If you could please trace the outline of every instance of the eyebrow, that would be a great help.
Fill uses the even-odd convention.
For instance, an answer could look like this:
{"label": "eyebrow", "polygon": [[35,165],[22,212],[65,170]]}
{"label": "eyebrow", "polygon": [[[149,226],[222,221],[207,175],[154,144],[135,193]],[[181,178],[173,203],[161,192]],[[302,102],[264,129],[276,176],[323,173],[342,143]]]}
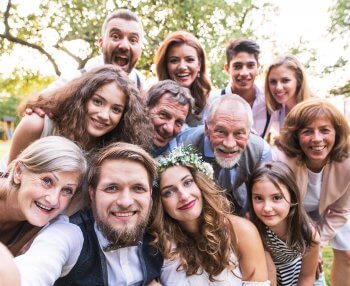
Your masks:
{"label": "eyebrow", "polygon": [[[164,186],[163,189],[162,187],[160,191],[162,191],[167,188],[171,187],[173,185],[166,185],[168,186]],[[184,181],[186,178],[190,176],[191,175],[186,175],[181,179],[180,180],[180,181]]]}
{"label": "eyebrow", "polygon": [[[103,96],[95,92],[94,95],[98,96],[99,98],[105,102],[107,101]],[[115,103],[113,105],[119,106],[120,107],[124,107],[124,105]]]}
{"label": "eyebrow", "polygon": [[[50,174],[54,177],[57,182],[59,181],[59,179],[55,174],[54,172],[50,172]],[[65,185],[72,186],[76,186],[79,184],[73,183],[69,183]]]}
{"label": "eyebrow", "polygon": [[134,35],[138,37],[140,37],[140,34],[136,32],[125,33],[125,32],[115,27],[113,27],[109,32],[110,35],[112,32],[118,32],[124,34],[130,35]]}

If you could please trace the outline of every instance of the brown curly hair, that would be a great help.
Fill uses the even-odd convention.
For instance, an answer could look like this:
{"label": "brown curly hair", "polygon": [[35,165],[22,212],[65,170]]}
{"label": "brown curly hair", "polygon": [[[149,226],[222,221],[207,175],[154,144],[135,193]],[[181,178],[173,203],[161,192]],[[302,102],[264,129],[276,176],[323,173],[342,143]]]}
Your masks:
{"label": "brown curly hair", "polygon": [[[194,275],[201,269],[208,273],[210,281],[215,281],[214,277],[220,274],[224,269],[228,268],[232,270],[237,267],[237,263],[230,258],[233,247],[237,242],[236,236],[230,220],[228,216],[231,212],[231,205],[217,185],[205,175],[197,170],[191,165],[180,165],[188,168],[193,177],[194,181],[201,191],[203,199],[203,209],[201,215],[199,224],[200,228],[198,236],[194,237],[183,229],[177,221],[171,217],[164,211],[161,200],[160,190],[159,185],[155,187],[152,195],[153,199],[153,207],[151,217],[151,225],[149,230],[155,239],[151,243],[158,248],[166,259],[174,259],[179,256],[180,261],[180,265],[178,269],[185,271],[187,275]],[[176,249],[172,248],[175,243]]]}
{"label": "brown curly hair", "polygon": [[349,157],[349,141],[350,129],[346,119],[337,109],[337,108],[327,101],[328,100],[317,98],[309,99],[298,104],[290,111],[285,120],[279,136],[275,141],[278,148],[285,152],[288,157],[297,157],[302,161],[306,161],[306,156],[302,150],[299,143],[299,132],[308,125],[312,123],[316,119],[324,116],[329,119],[335,130],[335,143],[329,155],[329,159],[339,162],[343,161],[345,158]]}
{"label": "brown curly hair", "polygon": [[153,125],[149,118],[147,109],[144,106],[138,90],[132,81],[128,78],[127,74],[118,67],[111,65],[105,65],[82,74],[81,76],[69,82],[64,86],[54,90],[41,93],[36,98],[30,99],[19,108],[20,115],[26,107],[32,108],[36,107],[48,109],[52,112],[56,135],[60,135],[75,141],[83,147],[87,146],[89,140],[87,135],[86,124],[82,124],[86,121],[86,111],[87,102],[100,87],[110,83],[115,82],[126,96],[126,105],[124,109],[123,115],[119,123],[113,130],[99,138],[98,147],[102,147],[112,142],[120,141],[139,145],[148,150],[152,149]]}
{"label": "brown curly hair", "polygon": [[211,89],[211,84],[206,72],[206,57],[205,52],[202,46],[199,41],[195,36],[190,33],[183,31],[178,31],[172,33],[167,36],[161,44],[156,53],[154,59],[154,63],[156,67],[156,71],[158,79],[161,80],[171,79],[168,71],[167,64],[167,59],[169,51],[173,46],[186,44],[192,47],[196,50],[201,66],[199,73],[199,75],[191,85],[190,90],[193,97],[195,101],[195,106],[194,111],[196,115],[200,114],[203,110],[207,103],[207,98]]}

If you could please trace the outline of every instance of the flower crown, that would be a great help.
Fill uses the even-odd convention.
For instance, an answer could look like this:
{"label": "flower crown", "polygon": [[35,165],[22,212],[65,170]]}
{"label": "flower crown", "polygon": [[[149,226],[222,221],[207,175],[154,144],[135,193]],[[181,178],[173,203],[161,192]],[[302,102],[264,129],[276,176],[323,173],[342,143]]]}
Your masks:
{"label": "flower crown", "polygon": [[191,165],[199,171],[203,173],[211,179],[213,179],[214,172],[212,166],[208,163],[203,161],[200,155],[197,154],[193,147],[189,145],[185,146],[181,145],[171,150],[173,151],[166,156],[162,157],[158,160],[158,166],[157,168],[158,174],[162,173],[167,168],[172,166]]}

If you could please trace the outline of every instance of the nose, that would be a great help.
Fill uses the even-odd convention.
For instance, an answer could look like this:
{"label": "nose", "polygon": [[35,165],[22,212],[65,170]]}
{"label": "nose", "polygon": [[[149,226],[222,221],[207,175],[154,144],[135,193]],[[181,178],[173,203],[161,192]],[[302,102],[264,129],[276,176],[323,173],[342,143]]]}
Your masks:
{"label": "nose", "polygon": [[184,201],[184,202],[188,200],[189,196],[189,192],[183,188],[179,188],[178,191],[178,197],[180,201]]}
{"label": "nose", "polygon": [[133,203],[133,198],[131,194],[129,189],[124,189],[124,190],[117,193],[118,196],[116,202],[119,208],[126,209],[130,207]]}
{"label": "nose", "polygon": [[249,72],[246,66],[243,66],[240,73],[241,76],[246,76],[250,73]]}
{"label": "nose", "polygon": [[119,49],[124,50],[124,51],[129,49],[129,42],[127,38],[128,37],[124,37],[120,39],[118,43],[118,45]]}
{"label": "nose", "polygon": [[283,84],[281,82],[277,82],[276,87],[276,89],[281,90],[283,88]]}
{"label": "nose", "polygon": [[54,189],[50,189],[47,194],[45,198],[45,199],[49,204],[52,207],[57,207],[57,206],[59,202],[60,193],[60,189],[56,188]]}
{"label": "nose", "polygon": [[236,141],[233,135],[231,134],[227,135],[227,136],[223,142],[223,146],[228,149],[232,149],[237,145],[236,142]]}
{"label": "nose", "polygon": [[184,70],[187,68],[187,64],[185,60],[180,60],[179,65],[179,69]]}
{"label": "nose", "polygon": [[173,120],[170,120],[166,121],[162,127],[163,127],[163,131],[169,135],[170,137],[170,135],[174,135],[175,129],[175,121]]}
{"label": "nose", "polygon": [[263,207],[264,212],[268,212],[267,213],[272,211],[272,207],[270,202],[269,201],[265,201]]}
{"label": "nose", "polygon": [[316,130],[313,135],[313,136],[312,140],[314,141],[318,141],[316,142],[321,141],[322,141],[322,136],[320,132]]}
{"label": "nose", "polygon": [[110,111],[109,108],[105,107],[107,108],[100,108],[99,113],[98,111],[98,115],[99,119],[106,121],[108,120]]}

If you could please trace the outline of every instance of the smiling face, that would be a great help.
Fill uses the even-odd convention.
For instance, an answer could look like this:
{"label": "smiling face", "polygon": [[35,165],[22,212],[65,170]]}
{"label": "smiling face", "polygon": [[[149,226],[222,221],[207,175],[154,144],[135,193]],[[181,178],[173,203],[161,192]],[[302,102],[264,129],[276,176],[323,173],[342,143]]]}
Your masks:
{"label": "smiling face", "polygon": [[273,97],[278,103],[287,105],[291,109],[297,103],[296,101],[297,81],[296,76],[294,71],[290,69],[283,65],[273,68],[272,68],[268,76],[268,83],[270,92]]}
{"label": "smiling face", "polygon": [[109,132],[115,128],[119,123],[123,114],[126,102],[126,96],[117,85],[116,83],[112,82],[101,87],[97,90],[87,102],[86,122],[88,134],[93,138],[101,137]]}
{"label": "smiling face", "polygon": [[165,93],[159,100],[155,106],[150,109],[150,116],[155,129],[155,133],[154,135],[153,142],[156,147],[163,147],[167,145],[181,130],[186,120],[189,110],[189,104],[183,105],[173,99],[171,94]]}
{"label": "smiling face", "polygon": [[137,62],[141,55],[142,49],[142,29],[141,25],[137,22],[132,20],[127,20],[119,18],[113,18],[107,24],[105,33],[98,41],[103,53],[104,61],[105,64],[113,64],[123,69],[126,73],[130,73],[135,66]]}
{"label": "smiling face", "polygon": [[286,219],[288,215],[290,210],[290,206],[291,198],[289,193],[287,189],[284,185],[280,184],[278,189],[269,179],[262,179],[256,182],[255,182],[252,188],[252,201],[253,209],[257,217],[267,226],[273,231],[281,238],[284,237],[287,231],[287,221]]}
{"label": "smiling face", "polygon": [[230,61],[228,66],[226,63],[225,68],[226,72],[230,75],[232,83],[232,88],[233,92],[239,95],[248,91],[254,89],[254,82],[258,72],[258,65],[257,61],[254,56],[255,55],[245,52],[238,52]]}
{"label": "smiling face", "polygon": [[321,117],[317,118],[311,123],[306,126],[300,130],[299,135],[299,142],[300,146],[306,157],[306,164],[310,170],[315,172],[319,172],[327,162],[330,153],[335,143],[335,137],[336,133],[334,127],[331,122],[325,115]]}
{"label": "smiling face", "polygon": [[100,178],[95,191],[89,188],[89,192],[97,224],[107,239],[112,243],[128,245],[138,239],[142,233],[147,223],[151,207],[151,188],[147,171],[144,166],[139,163],[127,160],[108,160],[103,162],[100,171]]}
{"label": "smiling face", "polygon": [[160,180],[160,192],[162,204],[165,212],[171,217],[176,220],[187,230],[192,232],[198,230],[198,223],[203,207],[203,201],[201,192],[194,180],[192,175],[188,168],[181,166],[168,167],[161,175]]}
{"label": "smiling face", "polygon": [[45,173],[36,174],[29,171],[19,162],[15,168],[14,181],[20,185],[18,191],[18,208],[22,214],[21,218],[27,221],[31,224],[40,227],[46,225],[49,221],[57,216],[65,210],[74,194],[78,185],[81,173],[69,171],[56,171]]}
{"label": "smiling face", "polygon": [[249,137],[250,132],[248,126],[248,121],[247,117],[242,108],[233,114],[222,105],[221,104],[216,111],[212,119],[206,125],[205,132],[208,137],[217,162],[222,168],[232,168],[239,160],[246,147]]}
{"label": "smiling face", "polygon": [[200,61],[196,49],[189,45],[185,44],[178,44],[172,46],[169,50],[167,56],[167,67],[170,78],[175,81],[179,83],[181,86],[189,88],[195,80],[200,70]]}

